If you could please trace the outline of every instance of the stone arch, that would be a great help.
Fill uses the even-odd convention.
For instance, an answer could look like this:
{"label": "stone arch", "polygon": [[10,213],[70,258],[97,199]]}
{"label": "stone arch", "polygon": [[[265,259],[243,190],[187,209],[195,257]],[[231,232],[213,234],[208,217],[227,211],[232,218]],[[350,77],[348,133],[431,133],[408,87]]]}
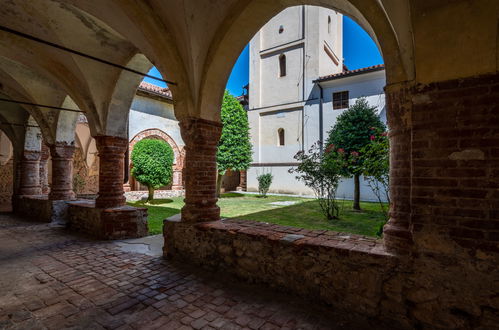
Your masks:
{"label": "stone arch", "polygon": [[[107,111],[107,116],[105,124],[105,134],[111,136],[128,137],[128,120],[130,108],[137,89],[143,79],[143,77],[139,75],[125,71],[122,71],[120,74],[115,86]],[[153,66],[151,62],[142,54],[135,54],[129,61],[126,66],[132,69],[143,72],[148,72]]]}
{"label": "stone arch", "polygon": [[[409,26],[396,25],[403,31],[396,30],[386,9],[381,1],[366,2],[355,0],[295,0],[270,2],[261,0],[242,4],[221,24],[218,39],[212,43],[205,63],[206,73],[203,77],[199,94],[201,98],[197,109],[201,118],[214,121],[219,121],[219,110],[226,82],[233,66],[243,48],[266,22],[286,8],[299,5],[311,5],[324,7],[335,10],[353,19],[366,30],[378,46],[384,58],[388,85],[409,80],[414,77],[412,35]],[[408,15],[408,8],[404,2],[401,11]]]}
{"label": "stone arch", "polygon": [[185,152],[184,148],[180,148],[173,138],[169,135],[160,129],[155,128],[144,130],[135,135],[130,141],[129,146],[129,153],[131,156],[133,149],[134,145],[141,140],[149,138],[150,139],[160,139],[168,143],[172,149],[174,153],[173,175],[172,186],[173,190],[183,190],[183,182],[182,173],[184,166]]}
{"label": "stone arch", "polygon": [[170,145],[174,152],[174,169],[183,169],[184,153],[184,149],[179,147],[172,137],[160,129],[153,128],[151,129],[147,129],[142,131],[134,136],[131,140],[129,145],[130,155],[133,150],[134,145],[141,140],[147,138],[151,139],[158,138],[165,141]]}
{"label": "stone arch", "polygon": [[[55,143],[62,143],[70,145],[74,145],[75,141],[75,130],[76,126],[79,116],[78,112],[67,111],[61,110],[58,115],[56,126],[55,137]],[[62,107],[70,109],[79,109],[75,103],[69,95],[67,95],[62,104]]]}

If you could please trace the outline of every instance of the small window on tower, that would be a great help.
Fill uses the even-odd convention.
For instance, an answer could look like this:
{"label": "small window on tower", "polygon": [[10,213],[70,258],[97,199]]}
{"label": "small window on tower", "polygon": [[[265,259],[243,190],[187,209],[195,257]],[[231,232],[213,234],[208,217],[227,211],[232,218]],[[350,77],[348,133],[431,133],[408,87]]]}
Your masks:
{"label": "small window on tower", "polygon": [[333,110],[344,109],[349,107],[349,92],[347,91],[343,91],[341,92],[337,92],[333,93]]}
{"label": "small window on tower", "polygon": [[328,16],[328,33],[331,33],[331,18],[332,17]]}
{"label": "small window on tower", "polygon": [[278,146],[284,146],[285,144],[285,132],[283,128],[279,128],[278,131]]}
{"label": "small window on tower", "polygon": [[283,25],[280,25],[279,30],[279,34],[283,33],[284,29]]}
{"label": "small window on tower", "polygon": [[286,56],[283,54],[282,53],[279,57],[279,61],[280,77],[282,77],[286,76]]}

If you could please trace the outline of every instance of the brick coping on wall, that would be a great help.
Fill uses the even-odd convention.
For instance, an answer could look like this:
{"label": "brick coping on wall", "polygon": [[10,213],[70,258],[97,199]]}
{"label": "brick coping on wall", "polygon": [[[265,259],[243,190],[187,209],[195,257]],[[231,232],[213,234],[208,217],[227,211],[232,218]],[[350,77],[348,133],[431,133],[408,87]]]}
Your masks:
{"label": "brick coping on wall", "polygon": [[49,200],[48,195],[20,195],[18,198],[26,199],[39,200]]}
{"label": "brick coping on wall", "polygon": [[[126,211],[132,212],[136,210],[143,210],[147,211],[147,208],[137,207],[127,205],[123,205],[123,206],[108,208],[104,208],[104,212],[128,212]],[[90,200],[86,199],[84,200],[68,201],[67,203],[71,205],[76,207],[91,208],[96,208],[95,204],[95,200]]]}
{"label": "brick coping on wall", "polygon": [[201,230],[213,230],[226,231],[235,234],[242,234],[256,238],[265,239],[292,245],[299,247],[313,247],[340,250],[342,250],[344,255],[351,253],[366,253],[372,256],[389,257],[394,257],[395,255],[386,251],[382,239],[378,239],[366,236],[326,230],[311,230],[300,228],[247,220],[229,219],[223,219],[219,221],[198,223],[194,226]]}

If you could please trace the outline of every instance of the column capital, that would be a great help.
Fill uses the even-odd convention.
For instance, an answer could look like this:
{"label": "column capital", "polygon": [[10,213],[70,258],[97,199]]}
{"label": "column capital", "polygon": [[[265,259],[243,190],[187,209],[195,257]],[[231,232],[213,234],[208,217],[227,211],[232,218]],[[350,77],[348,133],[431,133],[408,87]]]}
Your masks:
{"label": "column capital", "polygon": [[197,144],[202,145],[205,147],[217,147],[220,138],[223,125],[219,122],[211,121],[199,118],[188,117],[181,120],[179,124],[181,131],[182,138],[186,144],[186,149]]}

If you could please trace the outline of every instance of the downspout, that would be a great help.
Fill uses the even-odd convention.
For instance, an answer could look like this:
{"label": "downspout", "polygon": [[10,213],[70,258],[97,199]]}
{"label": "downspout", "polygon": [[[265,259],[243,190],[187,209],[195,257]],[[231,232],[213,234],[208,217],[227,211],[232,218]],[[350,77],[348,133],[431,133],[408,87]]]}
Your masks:
{"label": "downspout", "polygon": [[126,133],[127,139],[127,148],[124,157],[124,180],[123,184],[126,184],[129,180],[129,161],[130,157],[129,152],[129,119],[127,122],[127,135]]}
{"label": "downspout", "polygon": [[319,138],[320,152],[322,155],[323,151],[324,138],[323,135],[323,89],[319,82],[318,85],[318,86],[320,90],[319,110]]}

